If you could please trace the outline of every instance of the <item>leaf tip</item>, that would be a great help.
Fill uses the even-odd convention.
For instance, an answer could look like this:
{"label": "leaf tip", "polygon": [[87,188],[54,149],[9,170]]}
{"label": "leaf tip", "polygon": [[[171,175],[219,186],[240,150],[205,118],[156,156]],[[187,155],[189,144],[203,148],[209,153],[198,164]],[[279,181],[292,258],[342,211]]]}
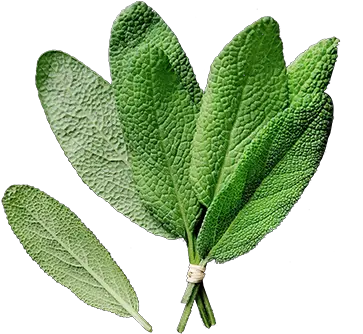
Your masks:
{"label": "leaf tip", "polygon": [[21,185],[10,185],[6,190],[3,196],[2,201],[3,206],[5,207],[5,205],[12,196],[16,194],[16,192],[18,192],[21,187],[25,187]]}
{"label": "leaf tip", "polygon": [[47,62],[56,54],[61,53],[61,51],[55,50],[49,50],[40,55],[37,62],[37,69],[39,68]]}
{"label": "leaf tip", "polygon": [[55,57],[60,57],[58,56],[64,53],[62,51],[54,50],[50,50],[45,52],[38,58],[36,68],[36,74],[35,78],[36,84],[38,91],[41,86],[43,81],[48,77],[49,71],[51,69],[52,65],[51,65],[54,58]]}

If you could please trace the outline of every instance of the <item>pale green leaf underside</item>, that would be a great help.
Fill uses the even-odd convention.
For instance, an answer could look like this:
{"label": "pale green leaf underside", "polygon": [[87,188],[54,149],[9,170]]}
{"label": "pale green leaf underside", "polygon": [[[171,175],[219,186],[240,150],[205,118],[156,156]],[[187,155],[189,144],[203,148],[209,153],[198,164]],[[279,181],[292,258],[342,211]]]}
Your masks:
{"label": "pale green leaf underside", "polygon": [[124,83],[120,90],[120,101],[122,101],[122,123],[124,127],[125,136],[128,140],[131,154],[134,179],[141,195],[145,202],[153,211],[154,215],[169,222],[179,234],[185,236],[185,231],[191,230],[191,226],[200,212],[200,206],[190,184],[189,179],[190,147],[194,132],[196,115],[198,110],[187,91],[180,82],[178,76],[173,70],[166,55],[161,49],[145,47],[130,60],[129,71],[124,77]]}
{"label": "pale green leaf underside", "polygon": [[260,129],[275,115],[287,106],[288,98],[288,91],[285,64],[282,51],[282,43],[279,36],[279,28],[277,22],[269,17],[264,17],[251,25],[237,35],[233,39],[214,60],[211,68],[205,93],[202,100],[201,109],[194,138],[191,169],[191,178],[193,186],[199,199],[204,205],[208,206],[226,181],[228,176],[232,175],[241,158],[245,147],[253,138]]}
{"label": "pale green leaf underside", "polygon": [[132,178],[132,171],[128,161],[127,153],[117,112],[111,85],[83,64],[72,57],[60,51],[51,51],[42,55],[38,62],[36,80],[40,100],[45,111],[49,123],[55,135],[65,154],[83,181],[99,196],[103,198],[117,210],[153,234],[160,235],[170,239],[178,237],[166,228],[149,213],[142,203]]}
{"label": "pale green leaf underside", "polygon": [[135,292],[124,274],[111,257],[109,253],[102,245],[94,235],[80,220],[76,215],[65,206],[43,192],[30,186],[22,185],[8,187],[2,201],[9,223],[15,234],[33,260],[49,275],[59,283],[68,288],[80,299],[91,306],[114,313],[122,317],[129,317],[131,313],[136,313],[138,309],[138,300]]}
{"label": "pale green leaf underside", "polygon": [[[318,166],[319,160],[314,160],[314,157],[322,157],[330,128],[330,121],[325,118],[321,119],[322,124],[313,125],[320,119],[320,114],[325,115],[324,109],[332,112],[332,105],[329,98],[323,92],[329,82],[336,58],[336,48],[338,40],[333,38],[328,40],[323,40],[312,47],[305,53],[316,54],[315,50],[322,47],[326,50],[324,59],[325,67],[322,63],[321,57],[309,57],[311,62],[315,60],[315,67],[309,63],[305,67],[298,63],[308,58],[302,56],[298,57],[289,73],[289,87],[291,75],[290,103],[295,107],[290,107],[281,112],[269,122],[246,149],[241,160],[237,165],[235,172],[225,184],[212,203],[207,213],[198,237],[198,250],[202,256],[222,262],[242,254],[247,251],[240,244],[232,239],[230,232],[233,228],[238,228],[239,224],[233,225],[238,217],[244,213],[244,206],[254,208],[256,217],[263,212],[279,208],[280,203],[288,201],[289,205],[282,205],[283,209],[280,213],[279,222],[284,218],[281,212],[286,215],[297,200]],[[309,138],[304,137],[306,143],[300,138],[306,133],[313,132],[315,128],[321,136],[311,150],[311,173],[306,175],[305,182],[295,184],[286,182],[296,192],[290,193],[286,192],[286,198],[284,198],[284,192],[280,194],[279,202],[275,200],[275,208],[269,202],[269,208],[262,206],[258,207],[248,204],[255,197],[254,193],[263,191],[269,187],[259,189],[260,185],[270,181],[272,187],[280,188],[282,183],[278,181],[279,177],[270,179],[274,174],[274,169],[287,158],[298,143],[309,145]],[[253,248],[266,232],[264,226],[270,226],[269,230],[277,226],[276,220],[272,226],[268,218],[266,225],[262,222],[254,225],[254,234],[261,236],[255,238],[255,243],[252,239],[248,250]],[[309,150],[305,152],[302,147],[301,159],[305,159],[309,162]],[[231,238],[228,250],[219,246],[220,242],[227,243],[228,238]],[[294,80],[301,76],[306,79],[299,81],[300,89]],[[295,173],[294,168],[294,160],[291,160],[291,174]],[[244,235],[241,226],[241,232],[239,236],[242,240]],[[305,69],[311,73],[301,73]],[[287,169],[290,164],[286,161]],[[311,130],[309,126],[316,126]],[[320,131],[320,126],[325,131]],[[298,101],[302,101],[300,107]],[[261,226],[261,231],[257,230]]]}

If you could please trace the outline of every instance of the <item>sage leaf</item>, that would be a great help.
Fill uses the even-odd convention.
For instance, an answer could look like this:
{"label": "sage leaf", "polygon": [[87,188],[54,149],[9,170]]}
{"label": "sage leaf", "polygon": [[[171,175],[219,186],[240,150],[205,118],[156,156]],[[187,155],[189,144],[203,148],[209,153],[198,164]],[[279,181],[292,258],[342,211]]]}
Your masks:
{"label": "sage leaf", "polygon": [[[128,69],[124,64],[134,57],[133,53],[140,47],[145,47],[145,45],[162,49],[167,56],[173,69],[179,77],[184,89],[188,91],[191,99],[195,104],[199,104],[203,93],[199,86],[192,68],[188,59],[179,43],[177,38],[168,26],[156,12],[150,7],[146,3],[138,1],[125,8],[116,19],[112,26],[109,49],[109,59],[113,83],[115,90],[116,100],[120,108],[122,104],[118,93],[123,83],[123,71]],[[122,108],[118,111],[122,114]]]}
{"label": "sage leaf", "polygon": [[[278,226],[298,199],[314,174],[324,153],[331,126],[333,115],[333,106],[330,97],[325,94],[325,103],[321,110],[312,112],[308,117],[303,117],[304,110],[298,110],[288,109],[275,117],[251,144],[247,149],[235,173],[231,179],[220,192],[211,206],[198,237],[197,246],[202,257],[220,263],[228,261],[253,249],[262,238]],[[238,205],[233,206],[239,201]]]}
{"label": "sage leaf", "polygon": [[279,25],[270,17],[264,17],[257,21],[235,36],[230,43],[226,45],[219,55],[212,63],[206,90],[202,100],[200,115],[198,119],[193,145],[191,169],[190,176],[195,190],[199,199],[204,205],[209,206],[215,196],[235,169],[242,156],[245,146],[253,139],[256,134],[270,119],[287,106],[288,100],[288,87],[285,64],[282,51],[282,44],[279,34]]}
{"label": "sage leaf", "polygon": [[[192,139],[191,135],[194,131],[194,118],[198,111],[203,92],[191,66],[190,62],[177,38],[166,23],[152,8],[142,1],[137,1],[123,10],[114,21],[111,31],[109,54],[112,83],[115,93],[118,108],[122,122],[126,144],[131,155],[136,154],[137,158],[131,157],[132,166],[135,160],[139,161],[139,165],[133,168],[133,173],[139,173],[138,179],[134,176],[144,202],[154,216],[172,228],[174,233],[187,240],[189,260],[191,263],[197,261],[197,254],[194,254],[194,243],[195,237],[192,233],[200,212],[198,203],[189,183],[190,143]],[[159,76],[158,83],[164,77],[178,83],[178,87],[173,87],[166,94],[153,84],[147,88],[148,82],[144,84],[137,81],[142,77],[134,67],[135,78],[130,78],[130,64],[136,64],[132,61],[149,48],[160,49],[166,58],[160,61],[165,64],[169,63],[174,73],[152,73]],[[154,91],[161,93],[162,105],[162,110],[154,110],[151,102],[157,102],[159,95],[154,95]],[[178,94],[180,98],[187,96],[191,103],[195,105],[195,110],[184,101],[177,102]],[[128,86],[132,95],[130,99],[124,100],[124,85]],[[170,125],[160,123],[164,118],[167,123],[168,118],[172,118],[171,124],[177,128],[172,131]],[[178,116],[174,113],[181,110],[180,105],[185,105],[187,109]],[[145,119],[152,121],[149,127],[145,130]],[[142,109],[138,110],[132,106],[133,100]],[[132,152],[138,144],[136,140],[140,140],[137,152]],[[202,315],[201,303],[199,299],[198,305]],[[157,129],[160,133],[159,137],[155,138]],[[134,80],[136,87],[129,87]],[[149,61],[143,57],[146,67]],[[143,130],[137,135],[131,132]],[[168,135],[162,131],[170,131],[173,133]],[[142,157],[146,159],[141,167]],[[164,157],[160,157],[160,151],[164,153]],[[145,101],[146,108],[140,103]],[[180,86],[182,92],[176,92]],[[144,169],[145,175],[139,175]],[[211,316],[211,324],[215,321]],[[146,175],[151,178],[146,181]],[[161,84],[169,89],[168,85]],[[139,120],[142,124],[136,124]],[[160,170],[156,171],[156,165]],[[157,126],[156,130],[151,128]],[[170,97],[170,102],[166,101]],[[207,298],[207,307],[209,302]]]}
{"label": "sage leaf", "polygon": [[138,50],[128,64],[129,71],[124,76],[123,85],[118,88],[122,123],[132,162],[133,176],[142,197],[147,205],[159,219],[167,221],[177,234],[187,239],[194,223],[200,212],[200,206],[191,186],[189,179],[190,147],[194,132],[196,116],[198,112],[198,108],[193,102],[190,95],[179,79],[164,51],[156,47],[146,45]]}
{"label": "sage leaf", "polygon": [[[175,35],[155,11],[142,2],[136,2],[124,10],[115,21],[111,33],[109,54],[111,73],[117,105],[133,170],[133,176],[144,202],[156,218],[169,225],[174,234],[189,240],[193,237],[191,232],[201,211],[189,181],[190,147],[195,128],[195,120],[199,110],[202,93],[191,66]],[[157,70],[150,67],[157,66]]]}
{"label": "sage leaf", "polygon": [[295,59],[287,68],[289,85],[290,107],[304,108],[306,110],[315,109],[322,105],[323,101],[322,96],[328,85],[332,74],[337,57],[337,46],[339,42],[339,39],[333,37],[333,38],[324,39],[313,45]]}
{"label": "sage leaf", "polygon": [[[235,172],[217,195],[207,212],[197,240],[197,249],[202,259],[201,264],[205,265],[214,259],[218,263],[223,263],[243,254],[254,248],[263,237],[277,227],[298,199],[317,168],[324,152],[331,125],[333,108],[330,98],[325,94],[325,105],[327,112],[322,119],[318,119],[320,110],[307,113],[303,110],[297,110],[288,108],[274,117],[258,134],[254,140],[247,146],[241,161],[238,165]],[[196,286],[189,284],[182,300],[187,302]]]}
{"label": "sage leaf", "polygon": [[103,198],[117,210],[153,234],[172,239],[178,237],[150,214],[141,201],[132,178],[132,173],[115,104],[113,92],[111,85],[90,69],[74,58],[60,51],[48,51],[40,57],[37,64],[36,81],[39,97],[50,125],[65,154],[83,181],[99,196]]}
{"label": "sage leaf", "polygon": [[88,229],[72,211],[54,199],[38,189],[25,185],[15,185],[8,188],[2,200],[3,205],[11,228],[20,241],[31,258],[49,275],[56,281],[69,289],[80,299],[90,306],[117,314],[122,317],[133,317],[147,330],[151,332],[152,328],[138,313],[138,300],[135,292],[127,278],[92,232]]}

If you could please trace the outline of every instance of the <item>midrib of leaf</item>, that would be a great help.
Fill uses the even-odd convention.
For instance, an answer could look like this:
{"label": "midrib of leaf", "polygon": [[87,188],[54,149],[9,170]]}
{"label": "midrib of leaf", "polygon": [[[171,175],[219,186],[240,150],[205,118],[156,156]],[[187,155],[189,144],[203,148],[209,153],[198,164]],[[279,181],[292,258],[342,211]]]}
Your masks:
{"label": "midrib of leaf", "polygon": [[[76,256],[62,241],[57,238],[57,235],[47,228],[46,225],[42,224],[41,219],[33,214],[28,208],[23,206],[24,209],[29,213],[31,217],[33,217],[34,221],[41,225],[54,239],[56,241],[90,274],[119,304],[128,312],[131,316],[136,317],[138,316],[138,312],[130,306],[131,305],[118,296],[118,294],[102,279],[85,263]],[[129,296],[129,293],[126,291],[123,292]]]}
{"label": "midrib of leaf", "polygon": [[[173,187],[173,191],[176,197],[184,225],[185,231],[187,235],[187,239],[188,241],[192,240],[192,236],[189,227],[187,219],[185,214],[184,207],[178,193],[176,181],[173,175],[170,163],[168,158],[166,152],[162,138],[161,130],[158,121],[156,121],[158,128],[158,132],[159,142],[162,149],[162,151],[172,183]],[[152,95],[152,99],[153,105],[155,105],[154,94],[154,80],[151,80]],[[155,112],[156,120],[160,119],[158,118],[157,108],[153,108],[154,114]],[[151,66],[149,66],[150,77],[153,78],[153,74],[152,71]],[[151,64],[152,63],[151,58],[151,54],[149,51],[149,64]]]}
{"label": "midrib of leaf", "polygon": [[[218,242],[223,236],[223,235],[219,237],[219,238],[216,243],[217,229],[215,228],[214,230],[213,241],[215,244],[215,246]],[[273,142],[275,140],[277,133],[275,133],[273,138],[266,143],[269,147],[270,149]],[[233,220],[229,226],[231,226],[234,220],[233,218]],[[228,231],[229,227],[228,227],[225,232],[226,233]],[[256,192],[258,188],[256,188],[255,192]],[[243,208],[243,207],[239,210],[241,211]],[[243,155],[241,159],[242,161],[243,157]],[[238,214],[237,215],[235,219],[237,218]],[[248,202],[244,204],[246,205]],[[237,165],[236,170],[238,167]],[[252,193],[251,198],[253,195]]]}
{"label": "midrib of leaf", "polygon": [[[239,101],[237,111],[235,114],[236,115],[233,121],[230,132],[229,132],[227,149],[223,157],[223,161],[221,167],[218,172],[218,178],[216,184],[214,188],[212,199],[214,198],[220,189],[222,183],[223,170],[225,168],[226,162],[226,158],[229,152],[231,147],[231,143],[232,133],[238,118],[241,110],[241,106],[243,102],[243,98],[247,85],[245,85],[242,90]],[[262,119],[260,124],[256,127],[254,131],[251,132],[247,137],[243,138],[243,141],[248,137],[256,133],[259,131],[265,119]],[[241,50],[239,50],[239,51],[236,58],[237,67],[238,69],[238,73],[240,73],[239,68],[239,63],[238,61]],[[254,52],[253,56],[253,60],[252,62],[253,64],[256,57],[256,55]],[[265,58],[267,58],[266,55],[271,50],[271,46],[270,44],[270,48],[265,54]],[[261,45],[261,40],[259,44]]]}
{"label": "midrib of leaf", "polygon": [[[218,245],[219,241],[228,233],[235,220],[238,216],[241,211],[251,200],[251,199],[255,193],[259,190],[264,179],[266,179],[273,171],[289,152],[296,144],[298,141],[305,133],[309,128],[315,118],[313,117],[310,121],[307,126],[301,134],[292,144],[288,150],[282,155],[280,159],[274,166],[263,178],[259,184],[259,186],[255,189],[253,194],[250,197],[246,203],[244,203],[243,207],[240,208],[239,211],[226,230],[222,236],[212,248],[209,252],[205,259],[202,262],[203,264],[209,262],[210,255]],[[320,112],[316,114],[316,118],[317,117],[321,111],[318,111]]]}

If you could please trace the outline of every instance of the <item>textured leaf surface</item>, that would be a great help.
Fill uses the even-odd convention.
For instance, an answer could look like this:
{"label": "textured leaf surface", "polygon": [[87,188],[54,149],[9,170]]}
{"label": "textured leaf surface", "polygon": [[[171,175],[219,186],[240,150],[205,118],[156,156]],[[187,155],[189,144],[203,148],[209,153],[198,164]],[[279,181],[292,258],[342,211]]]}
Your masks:
{"label": "textured leaf surface", "polygon": [[323,39],[298,56],[294,62],[289,65],[287,69],[288,75],[290,99],[290,105],[293,107],[303,108],[307,110],[316,108],[322,105],[323,102],[322,95],[329,83],[337,57],[337,47],[339,40],[335,37],[327,39]]}
{"label": "textured leaf surface", "polygon": [[189,179],[190,148],[195,126],[195,121],[198,110],[196,105],[192,102],[189,94],[180,81],[178,76],[173,69],[168,58],[161,49],[145,47],[130,61],[129,72],[125,77],[124,83],[120,90],[120,101],[122,101],[122,119],[125,135],[128,140],[131,154],[134,179],[138,186],[141,195],[156,216],[169,222],[178,234],[185,237],[185,231],[188,231],[200,212],[200,207],[192,189]]}
{"label": "textured leaf surface", "polygon": [[279,36],[279,28],[277,22],[269,17],[264,17],[251,25],[234,37],[213,62],[209,75],[207,88],[202,100],[200,116],[198,119],[196,133],[194,138],[191,171],[191,179],[199,199],[207,207],[221,188],[228,176],[232,174],[241,158],[245,147],[254,137],[259,130],[278,112],[287,107],[288,97],[288,87],[285,64],[282,51],[282,43]]}
{"label": "textured leaf surface", "polygon": [[36,80],[40,100],[45,111],[49,123],[57,139],[69,160],[83,181],[98,195],[106,200],[118,211],[152,233],[171,239],[177,236],[166,228],[149,213],[142,203],[132,178],[132,171],[129,164],[125,145],[111,85],[83,64],[67,54],[57,51],[51,51],[42,55],[38,62]]}
{"label": "textured leaf surface", "polygon": [[117,102],[121,102],[117,93],[122,85],[123,79],[122,71],[128,67],[123,64],[128,62],[137,48],[147,46],[161,48],[167,56],[172,67],[179,77],[184,89],[188,91],[192,100],[195,104],[199,103],[202,97],[202,92],[196,80],[193,70],[185,53],[181,47],[177,38],[167,25],[157,13],[143,2],[135,2],[121,12],[114,22],[111,33],[109,52],[109,58],[113,83],[115,87]]}
{"label": "textured leaf surface", "polygon": [[[198,238],[198,249],[203,257],[210,257],[220,262],[236,257],[253,248],[266,233],[278,225],[300,196],[316,169],[325,149],[326,141],[329,135],[333,109],[331,100],[323,91],[326,87],[330,79],[336,58],[337,39],[333,38],[320,42],[309,49],[306,54],[325,45],[324,67],[319,58],[314,58],[315,66],[310,65],[311,57],[298,56],[289,72],[289,83],[291,78],[290,101],[293,106],[282,111],[270,121],[246,149],[234,173],[214,200],[208,211]],[[241,225],[234,223],[244,215],[245,205],[250,210],[249,219],[254,215],[260,219],[263,212],[279,212],[278,219],[274,220],[272,214],[260,223],[256,222],[253,227],[256,237],[249,235],[251,239],[249,247],[233,240],[232,235],[236,236],[236,230],[240,228],[239,238],[244,240],[244,233],[247,233]],[[282,186],[286,189],[277,196],[271,197],[275,202],[263,203],[259,206],[250,204],[256,196],[260,198],[263,191],[267,193],[263,195],[268,197],[270,193],[277,193]],[[279,181],[280,176],[274,172],[280,165],[285,163],[285,176],[294,175],[291,183],[286,180]],[[297,157],[292,153],[295,149],[300,156],[300,166],[304,166],[303,159],[307,159],[306,163],[312,163],[304,170],[295,170]],[[219,245],[228,243],[227,238],[231,238],[229,251]],[[306,79],[298,81],[302,88],[295,82],[300,75]],[[306,176],[300,183],[298,176],[304,176],[306,171]],[[301,71],[297,75],[294,71]],[[309,81],[308,87],[304,84]],[[307,132],[312,138],[306,136]]]}
{"label": "textured leaf surface", "polygon": [[198,248],[201,252],[201,256],[221,262],[225,262],[254,248],[264,235],[276,227],[288,213],[301,194],[316,170],[324,152],[331,125],[333,108],[330,98],[326,95],[324,107],[321,111],[313,111],[307,114],[304,110],[296,110],[288,109],[276,116],[256,138],[247,149],[234,175],[217,196],[205,218],[205,222],[198,237]]}
{"label": "textured leaf surface", "polygon": [[86,303],[94,307],[111,312],[123,317],[130,317],[130,312],[135,313],[138,309],[138,301],[135,293],[127,278],[111,257],[107,250],[103,247],[94,235],[80,220],[76,215],[65,206],[43,192],[30,186],[21,185],[8,188],[2,200],[9,223],[27,252],[39,265],[44,271],[58,282],[68,288],[79,298]]}

